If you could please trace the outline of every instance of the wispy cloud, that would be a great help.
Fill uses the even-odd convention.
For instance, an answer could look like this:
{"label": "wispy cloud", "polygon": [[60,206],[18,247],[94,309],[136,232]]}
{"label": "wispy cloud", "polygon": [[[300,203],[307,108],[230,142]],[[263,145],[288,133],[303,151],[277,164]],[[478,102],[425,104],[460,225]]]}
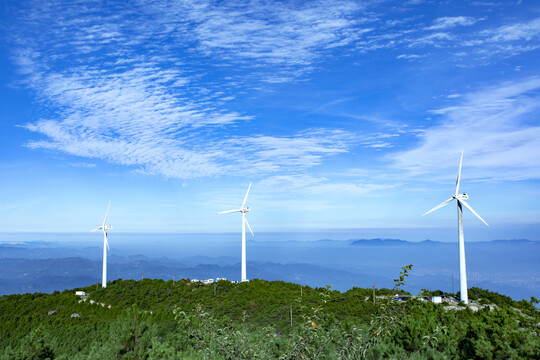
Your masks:
{"label": "wispy cloud", "polygon": [[466,26],[475,24],[479,20],[473,17],[461,16],[457,16],[455,17],[442,17],[438,18],[433,21],[433,25],[427,28],[429,30],[439,30],[452,28],[458,26]]}
{"label": "wispy cloud", "polygon": [[[540,46],[538,40],[540,33],[540,18],[535,18],[528,21],[512,21],[500,26],[492,26],[493,22],[487,22],[485,17],[454,16],[456,17],[440,17],[433,20],[430,26],[419,28],[413,17],[406,21],[391,21],[373,26],[371,31],[356,41],[355,46],[361,51],[366,53],[389,49],[402,49],[406,54],[398,55],[398,59],[415,59],[407,55],[410,48],[424,49],[429,48],[436,50],[454,49],[459,55],[454,60],[459,63],[462,56],[469,55],[468,66],[472,63],[477,66],[486,63],[486,59],[495,59],[509,57],[533,51]],[[462,31],[460,27],[475,25],[474,30]],[[426,53],[424,57],[429,58],[430,53]]]}
{"label": "wispy cloud", "polygon": [[368,135],[361,138],[360,144],[367,148],[372,148],[377,150],[381,150],[387,148],[391,148],[395,145],[389,140],[399,137],[399,133],[395,133],[377,134]]}
{"label": "wispy cloud", "polygon": [[[478,57],[507,56],[537,48],[540,20],[507,24],[497,28],[479,30],[470,34],[456,34],[455,27],[477,24],[478,18],[460,16],[436,18],[428,29],[417,26],[418,15],[395,21],[354,1],[319,0],[310,2],[238,1],[227,0],[220,2],[207,1],[197,2],[134,1],[129,3],[111,3],[44,1],[24,3],[11,10],[17,21],[8,25],[6,34],[24,86],[34,91],[45,109],[41,118],[23,125],[36,136],[26,144],[33,149],[49,149],[83,157],[129,166],[139,172],[170,177],[188,178],[237,172],[273,174],[277,172],[293,172],[319,165],[329,157],[347,152],[353,143],[380,149],[392,147],[390,139],[362,136],[333,128],[324,127],[271,135],[254,132],[254,115],[231,110],[235,101],[248,89],[298,79],[316,69],[319,61],[334,56],[336,51],[347,53],[400,49],[399,59],[419,59],[410,48],[473,48]],[[457,108],[438,113],[451,119]],[[234,137],[229,135],[230,128],[241,128]],[[428,140],[436,129],[423,135]],[[367,4],[376,9],[378,2]]]}
{"label": "wispy cloud", "polygon": [[[366,20],[362,15],[363,5],[355,1],[322,0],[306,2],[244,1],[229,0],[220,2],[204,1],[195,3],[180,1],[176,3],[176,11],[171,12],[167,6],[158,1],[145,5],[145,9],[153,10],[157,21],[167,28],[175,30],[170,32],[177,45],[188,45],[190,54],[215,59],[224,64],[235,64],[252,70],[241,72],[242,77],[262,78],[265,82],[278,83],[293,80],[312,70],[315,62],[328,54],[333,49],[343,47],[352,43],[363,33],[370,30],[361,26]],[[263,70],[272,67],[272,72]]]}
{"label": "wispy cloud", "polygon": [[438,32],[432,33],[426,35],[422,35],[415,38],[408,39],[408,46],[412,47],[423,46],[428,46],[428,45],[436,47],[440,47],[447,46],[455,39],[454,35],[447,32]]}
{"label": "wispy cloud", "polygon": [[82,162],[77,162],[75,163],[69,163],[70,166],[84,168],[92,168],[96,167],[96,165],[92,163]]}
{"label": "wispy cloud", "polygon": [[[306,169],[320,164],[326,157],[348,151],[350,135],[346,132],[321,130],[289,136],[276,137],[268,136],[240,137],[221,141],[219,136],[205,138],[203,144],[189,137],[182,139],[169,138],[150,129],[143,129],[137,133],[131,132],[127,137],[110,136],[96,132],[68,128],[66,124],[52,121],[42,121],[36,124],[27,125],[27,129],[47,135],[48,139],[28,142],[30,148],[42,148],[58,150],[82,157],[103,159],[112,163],[135,166],[142,173],[170,177],[185,178],[229,174],[256,174],[260,176],[268,173]],[[116,131],[125,131],[120,126]],[[128,124],[127,131],[131,130]]]}
{"label": "wispy cloud", "polygon": [[271,136],[257,135],[249,137],[240,137],[219,141],[213,145],[216,151],[224,150],[221,156],[231,164],[224,167],[224,171],[231,172],[241,168],[244,173],[259,174],[266,174],[304,170],[322,163],[326,157],[346,152],[354,139],[350,132],[322,129],[314,129],[299,133],[293,136]]}
{"label": "wispy cloud", "polygon": [[357,196],[371,196],[376,195],[377,191],[390,189],[396,187],[396,184],[379,184],[360,182],[355,182],[331,181],[325,177],[318,177],[302,174],[284,175],[271,176],[260,182],[260,188],[268,188],[280,192],[292,192],[296,194],[310,195]]}
{"label": "wispy cloud", "polygon": [[[94,12],[93,5],[84,6],[51,2],[35,3],[18,11],[19,27],[10,34],[10,40],[15,46],[13,57],[25,79],[23,84],[34,90],[43,104],[55,109],[54,114],[24,125],[27,129],[41,136],[26,143],[29,148],[55,150],[82,157],[100,159],[116,164],[127,165],[142,173],[184,178],[225,174],[234,169],[236,173],[259,173],[304,169],[320,164],[324,158],[347,151],[351,137],[349,133],[333,129],[314,129],[278,136],[255,135],[228,137],[227,128],[254,120],[253,116],[228,110],[224,104],[235,99],[238,77],[232,76],[226,81],[213,81],[209,75],[217,67],[236,63],[263,81],[285,81],[298,76],[309,69],[311,65],[325,50],[345,45],[355,38],[350,29],[358,20],[352,15],[359,7],[352,2],[327,3],[319,2],[302,5],[256,2],[192,3],[178,2],[176,12],[171,13],[166,3],[156,2],[133,2],[133,8],[110,4]],[[219,63],[202,69],[196,64],[217,58]],[[261,71],[265,64],[271,67],[277,63],[283,70]],[[327,12],[325,5],[332,5],[336,11]]]}
{"label": "wispy cloud", "polygon": [[540,78],[532,77],[516,82],[503,84],[463,95],[455,106],[439,109],[432,112],[441,116],[440,124],[426,130],[419,138],[419,145],[414,149],[391,156],[398,167],[407,170],[416,175],[440,173],[440,169],[455,168],[458,161],[461,150],[465,150],[468,177],[479,180],[526,179],[540,179],[540,142],[540,128],[537,124],[540,113]]}
{"label": "wispy cloud", "polygon": [[424,57],[424,55],[412,54],[401,54],[397,56],[396,59],[417,60],[415,59],[418,59]]}
{"label": "wispy cloud", "polygon": [[540,33],[540,18],[537,18],[527,22],[521,22],[502,26],[498,28],[486,30],[481,33],[487,37],[489,41],[496,42],[503,41],[503,42],[520,40],[524,40],[529,41],[539,37]]}
{"label": "wispy cloud", "polygon": [[540,47],[540,18],[536,18],[526,22],[516,22],[493,28],[483,30],[469,37],[462,42],[464,49],[469,48],[471,53],[483,59],[501,58],[505,58],[533,51]]}
{"label": "wispy cloud", "polygon": [[271,63],[296,64],[310,64],[321,50],[345,45],[354,40],[354,27],[358,21],[354,15],[359,8],[357,3],[349,1],[316,1],[303,4],[267,2],[244,2],[226,1],[218,4],[207,2],[188,7],[187,17],[196,24],[191,35],[197,40],[199,50],[209,53],[217,53],[229,60],[234,58],[249,59],[259,59]]}

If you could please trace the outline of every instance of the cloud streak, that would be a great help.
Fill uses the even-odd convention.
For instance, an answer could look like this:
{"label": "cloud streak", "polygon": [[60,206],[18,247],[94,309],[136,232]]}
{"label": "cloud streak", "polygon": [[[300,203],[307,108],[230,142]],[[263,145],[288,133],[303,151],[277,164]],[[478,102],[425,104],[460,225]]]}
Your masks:
{"label": "cloud streak", "polygon": [[[178,11],[171,14],[162,2],[134,2],[135,9],[113,5],[96,12],[91,2],[86,6],[63,4],[59,2],[37,3],[21,10],[17,15],[22,26],[11,34],[11,41],[18,46],[13,57],[25,79],[23,84],[34,90],[43,104],[56,110],[53,114],[23,126],[40,137],[26,143],[29,148],[54,150],[85,158],[101,159],[116,164],[131,166],[138,172],[169,177],[188,178],[236,173],[266,173],[304,169],[321,164],[324,158],[348,151],[351,134],[333,129],[314,129],[278,136],[258,135],[229,137],[228,128],[253,121],[254,117],[225,109],[224,103],[235,99],[234,85],[227,87],[207,79],[209,70],[199,69],[196,64],[206,57],[219,57],[222,64],[255,60],[260,64],[278,64],[286,70],[277,76],[282,78],[296,65],[306,70],[323,49],[344,45],[352,37],[345,34],[354,20],[347,15],[356,8],[353,3],[336,4],[336,12],[326,15],[321,2],[293,9],[288,5],[277,6],[261,3],[247,12],[241,11],[250,4],[227,2],[218,6],[210,2],[196,5],[182,1],[174,3]],[[47,33],[41,31],[46,23]]]}
{"label": "cloud streak", "polygon": [[228,60],[243,59],[254,59],[266,62],[289,65],[299,64],[304,65],[309,64],[318,57],[320,52],[330,48],[347,45],[355,39],[354,29],[359,21],[354,16],[360,7],[357,3],[349,1],[316,1],[300,4],[286,2],[242,1],[225,1],[218,4],[211,2],[203,2],[196,5],[188,5],[185,9],[190,22],[195,24],[190,35],[197,41],[199,51],[218,55]]}
{"label": "cloud streak", "polygon": [[390,156],[399,168],[408,170],[413,175],[433,174],[440,173],[442,169],[455,168],[458,161],[460,151],[464,149],[469,178],[479,180],[507,180],[540,179],[540,144],[538,140],[540,133],[540,126],[536,126],[540,112],[540,78],[532,77],[509,83],[505,83],[467,94],[456,105],[436,110],[432,112],[441,116],[440,124],[426,130],[420,137],[420,143],[417,148]]}
{"label": "cloud streak", "polygon": [[314,196],[326,195],[339,196],[374,196],[377,191],[382,191],[395,188],[398,184],[378,184],[362,182],[330,182],[328,178],[324,177],[317,177],[308,175],[297,174],[293,175],[281,175],[271,176],[260,182],[260,188],[265,188],[272,189],[272,192],[284,192]]}
{"label": "cloud streak", "polygon": [[[243,93],[265,83],[295,81],[314,71],[320,63],[336,56],[399,49],[401,53],[396,58],[421,61],[430,56],[410,54],[410,48],[457,49],[475,49],[479,57],[509,56],[534,49],[540,32],[539,18],[464,34],[453,31],[460,27],[480,24],[479,19],[465,16],[436,18],[428,26],[417,27],[414,15],[397,22],[389,19],[390,15],[368,9],[354,1],[319,0],[310,2],[238,1],[206,2],[177,1],[134,1],[129,4],[50,1],[24,3],[11,10],[16,21],[5,27],[8,40],[13,47],[12,57],[23,80],[19,83],[35,92],[44,109],[41,118],[22,125],[36,136],[26,144],[33,149],[47,149],[128,166],[139,172],[185,179],[234,173],[253,174],[270,174],[302,171],[321,164],[330,157],[345,153],[355,144],[382,150],[393,146],[390,141],[362,136],[338,129],[323,126],[275,135],[257,133],[252,125],[257,120],[253,115],[230,109]],[[485,104],[471,98],[455,108],[441,109],[437,113],[450,121],[477,107],[489,115],[489,105],[496,106],[482,94]],[[531,111],[535,98],[527,93],[524,97],[531,100],[501,98],[501,104],[512,103],[507,112],[521,105]],[[503,130],[492,124],[474,125],[462,123],[460,127],[473,134],[485,128],[492,129],[493,138]],[[417,172],[419,168],[403,154],[399,159],[400,166]],[[532,146],[520,127],[512,127],[513,135]],[[442,127],[423,134],[427,144]],[[518,115],[507,114],[508,123]],[[231,137],[229,129],[241,129]],[[378,9],[375,2],[368,4],[370,9]]]}
{"label": "cloud streak", "polygon": [[463,16],[458,16],[456,17],[442,17],[438,18],[433,21],[433,25],[427,28],[427,30],[439,30],[452,28],[458,26],[467,26],[472,25],[478,21],[476,18]]}

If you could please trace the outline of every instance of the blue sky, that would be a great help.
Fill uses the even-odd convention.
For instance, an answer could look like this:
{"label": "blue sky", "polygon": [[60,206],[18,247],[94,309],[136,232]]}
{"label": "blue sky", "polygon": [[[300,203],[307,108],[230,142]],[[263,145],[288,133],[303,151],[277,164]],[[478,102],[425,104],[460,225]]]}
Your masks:
{"label": "blue sky", "polygon": [[466,228],[491,238],[539,238],[540,200],[540,4],[535,1],[197,1],[4,1],[0,5],[0,174],[0,225],[3,231],[85,231],[98,226],[111,199],[110,221],[116,231],[175,232],[216,232],[240,230],[240,216],[215,216],[215,212],[239,207],[250,180],[254,179],[248,203],[253,231],[311,231],[332,229],[413,228],[454,228],[457,218],[454,204],[422,218],[423,213],[453,194],[460,153],[464,150],[462,191],[469,193],[469,203],[492,227],[488,229],[470,214],[465,215]]}

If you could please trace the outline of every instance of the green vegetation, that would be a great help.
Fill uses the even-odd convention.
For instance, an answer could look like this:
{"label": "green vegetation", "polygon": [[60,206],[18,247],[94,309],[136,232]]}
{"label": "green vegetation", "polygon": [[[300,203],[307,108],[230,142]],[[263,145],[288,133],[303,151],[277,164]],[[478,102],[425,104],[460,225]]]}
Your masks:
{"label": "green vegetation", "polygon": [[373,289],[354,288],[344,293],[333,291],[328,287],[315,289],[285,282],[254,280],[248,283],[235,284],[225,281],[209,285],[146,279],[141,281],[121,280],[111,281],[106,289],[92,287],[80,288],[89,295],[85,302],[75,295],[75,290],[45,294],[29,294],[0,297],[0,359],[279,359],[356,359],[360,358],[429,359],[538,359],[540,352],[539,324],[540,315],[536,305],[538,300],[516,302],[505,296],[473,287],[470,292],[480,304],[495,304],[490,311],[488,306],[474,313],[468,306],[451,309],[447,306],[413,300],[398,303],[391,300],[392,295],[406,293],[398,287],[404,285],[410,267],[404,267],[394,290],[378,289],[373,303]]}

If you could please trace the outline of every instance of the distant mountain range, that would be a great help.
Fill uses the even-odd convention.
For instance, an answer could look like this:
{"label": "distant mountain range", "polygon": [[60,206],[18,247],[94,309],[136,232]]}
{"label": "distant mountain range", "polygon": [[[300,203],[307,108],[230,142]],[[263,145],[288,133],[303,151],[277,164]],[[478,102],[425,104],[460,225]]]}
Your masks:
{"label": "distant mountain range", "polygon": [[349,240],[350,244],[357,246],[361,245],[378,246],[388,246],[405,245],[414,244],[410,242],[405,240],[393,239],[386,239],[377,238],[373,239],[369,239]]}
{"label": "distant mountain range", "polygon": [[[428,239],[421,241],[417,242],[413,242],[405,240],[395,239],[390,239],[375,238],[369,239],[348,240],[351,245],[383,246],[415,245],[448,245],[455,244],[452,242],[441,242],[435,241]],[[495,240],[484,242],[468,242],[467,245],[488,244],[527,244],[536,245],[540,244],[540,241],[536,241],[525,239],[518,239],[514,240]]]}
{"label": "distant mountain range", "polygon": [[[43,259],[0,259],[0,295],[27,292],[50,292],[80,286],[88,286],[101,281],[101,261],[93,261],[78,257]],[[201,280],[210,278],[214,279],[219,277],[234,280],[238,278],[240,267],[239,263],[224,266],[208,263],[187,266],[169,259],[150,259],[143,256],[137,256],[126,258],[116,256],[108,261],[109,269],[108,275],[111,280],[120,278],[124,279],[159,278],[170,280],[175,274],[177,280],[184,278],[197,279]],[[330,285],[341,290],[350,288],[351,284],[355,285],[389,282],[383,277],[375,277],[364,274],[356,274],[342,270],[310,264],[299,263],[285,264],[249,262],[247,267],[248,273],[252,279],[256,278],[268,280],[280,280],[319,287]],[[212,259],[206,259],[209,263]]]}
{"label": "distant mountain range", "polygon": [[[449,292],[458,290],[459,276],[457,243],[438,242],[429,240],[414,242],[397,239],[367,239],[304,241],[262,242],[250,241],[247,248],[248,258],[248,278],[258,278],[268,280],[280,280],[313,286],[333,285],[335,289],[343,291],[353,287],[370,287],[374,283],[379,287],[391,288],[403,265],[414,264],[407,285],[409,291],[416,292],[423,288],[438,289]],[[25,292],[49,292],[97,283],[101,280],[102,252],[98,246],[91,247],[81,244],[19,242],[15,244],[0,244],[0,295]],[[471,286],[483,287],[518,298],[540,297],[540,269],[537,262],[540,257],[540,242],[524,239],[466,243],[468,279]],[[233,280],[240,280],[240,250],[238,245],[201,249],[200,254],[177,259],[126,253],[128,249],[112,245],[109,257],[109,279],[161,278],[165,279],[196,278],[200,279],[221,277]],[[172,244],[168,254],[187,254],[183,251]]]}

